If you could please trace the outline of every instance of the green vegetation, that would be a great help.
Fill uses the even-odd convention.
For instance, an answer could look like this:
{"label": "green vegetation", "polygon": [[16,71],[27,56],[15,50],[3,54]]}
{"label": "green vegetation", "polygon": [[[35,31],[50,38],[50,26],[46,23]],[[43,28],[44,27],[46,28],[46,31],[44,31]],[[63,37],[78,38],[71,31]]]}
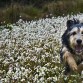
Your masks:
{"label": "green vegetation", "polygon": [[[22,18],[24,20],[29,20],[42,18],[47,16],[46,15],[48,15],[48,17],[51,17],[52,15],[55,16],[61,16],[69,14],[76,14],[80,12],[81,13],[83,13],[83,0],[71,0],[73,1],[69,0],[31,0],[27,1],[27,0],[22,1],[24,0],[19,1],[15,0],[15,1],[10,0],[12,1],[9,0],[7,3],[7,1],[1,1],[0,6],[1,4],[0,11],[0,23],[3,24],[5,20],[5,23],[11,23],[15,22],[20,18]],[[3,4],[1,3],[3,2]],[[3,7],[1,6],[3,5]],[[50,15],[51,13],[51,16]]]}
{"label": "green vegetation", "polygon": [[51,19],[49,18],[37,20],[36,21],[26,22],[21,19],[17,22],[13,24],[10,24],[10,23],[4,26],[0,26],[0,83],[83,83],[83,72],[80,74],[79,75],[76,71],[71,73],[71,75],[64,76],[66,75],[62,74],[64,73],[64,67],[62,63],[60,61],[61,40],[61,37],[64,32],[66,28],[65,25],[67,20],[74,17],[78,18],[81,20],[83,16],[83,14],[76,14],[78,15],[74,15],[70,16],[68,15],[64,17],[52,17]]}

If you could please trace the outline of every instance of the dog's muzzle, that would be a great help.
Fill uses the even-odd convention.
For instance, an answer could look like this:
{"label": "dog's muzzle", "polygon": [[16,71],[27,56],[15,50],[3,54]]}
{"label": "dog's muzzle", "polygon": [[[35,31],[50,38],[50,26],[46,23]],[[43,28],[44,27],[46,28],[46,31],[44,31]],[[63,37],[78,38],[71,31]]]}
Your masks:
{"label": "dog's muzzle", "polygon": [[83,48],[82,41],[83,40],[79,39],[76,41],[77,43],[76,47],[75,45],[75,50],[77,54],[82,54],[83,52]]}

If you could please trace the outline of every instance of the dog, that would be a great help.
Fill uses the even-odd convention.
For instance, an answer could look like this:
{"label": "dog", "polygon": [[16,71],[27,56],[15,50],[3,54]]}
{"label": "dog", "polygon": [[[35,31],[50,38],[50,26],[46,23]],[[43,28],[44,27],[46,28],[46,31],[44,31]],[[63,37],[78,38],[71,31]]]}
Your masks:
{"label": "dog", "polygon": [[83,69],[83,63],[82,65],[83,59],[83,23],[79,23],[81,22],[77,19],[71,19],[73,20],[68,20],[66,24],[67,25],[67,29],[65,31],[62,36],[62,47],[60,55],[61,62],[63,62],[65,67],[65,69],[64,74],[67,75],[71,73],[73,71],[79,72],[80,73]]}

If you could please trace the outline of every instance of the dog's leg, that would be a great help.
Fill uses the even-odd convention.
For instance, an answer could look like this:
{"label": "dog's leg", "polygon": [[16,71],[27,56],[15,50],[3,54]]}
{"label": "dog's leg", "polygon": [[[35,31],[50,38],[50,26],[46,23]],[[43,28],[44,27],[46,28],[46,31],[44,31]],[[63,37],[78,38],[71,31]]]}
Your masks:
{"label": "dog's leg", "polygon": [[71,69],[71,70],[76,71],[77,71],[77,65],[71,53],[67,51],[66,51],[63,56],[63,59],[65,63],[69,63],[68,64]]}
{"label": "dog's leg", "polygon": [[80,63],[78,66],[78,71],[80,74],[83,70],[83,63]]}

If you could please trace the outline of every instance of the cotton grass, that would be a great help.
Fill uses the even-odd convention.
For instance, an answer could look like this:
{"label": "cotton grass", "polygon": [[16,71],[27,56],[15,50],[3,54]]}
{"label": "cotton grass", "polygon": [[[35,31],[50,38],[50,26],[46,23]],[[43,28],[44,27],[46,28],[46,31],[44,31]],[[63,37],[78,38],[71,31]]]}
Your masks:
{"label": "cotton grass", "polygon": [[11,27],[11,30],[7,28],[4,28],[4,26],[1,26],[0,35],[0,83],[42,83],[57,83],[55,82],[61,83],[59,82],[66,83],[64,82],[71,83],[77,82],[81,83],[81,78],[79,74],[75,74],[74,76],[65,77],[63,74],[64,69],[61,63],[60,62],[60,53],[61,41],[61,37],[66,28],[66,21],[71,18],[75,17],[76,18],[83,19],[80,17],[83,17],[83,14],[80,14],[76,15],[68,16],[70,15],[63,17],[55,17],[43,19],[38,19],[40,20],[34,21],[26,22],[21,19],[17,22],[18,23],[7,25]]}

